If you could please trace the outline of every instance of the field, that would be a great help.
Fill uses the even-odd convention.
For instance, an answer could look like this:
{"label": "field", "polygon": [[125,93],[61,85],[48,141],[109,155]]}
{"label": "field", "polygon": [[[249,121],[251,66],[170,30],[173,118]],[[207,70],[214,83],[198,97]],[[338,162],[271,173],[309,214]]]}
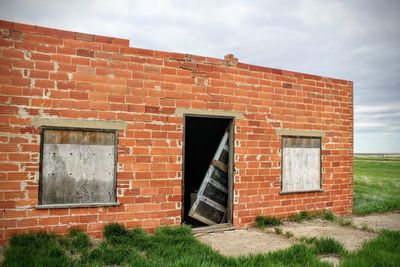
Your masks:
{"label": "field", "polygon": [[[318,239],[310,238],[300,239],[287,249],[273,252],[246,256],[233,257],[223,256],[208,246],[200,242],[193,236],[189,227],[166,227],[158,228],[154,234],[149,234],[140,229],[127,230],[122,225],[110,224],[104,230],[105,239],[99,242],[94,242],[84,233],[77,229],[72,229],[67,236],[57,236],[50,234],[42,233],[19,235],[15,236],[10,240],[10,244],[4,249],[4,260],[0,266],[137,266],[234,266],[333,266],[321,260],[322,256],[333,256],[340,259],[340,266],[397,266],[400,261],[400,231],[380,231],[377,237],[367,242],[359,249],[353,252],[347,251],[345,247],[335,239],[323,237]],[[355,158],[355,202],[354,213],[361,215],[376,212],[400,210],[400,159]],[[326,220],[335,221],[351,230],[353,226],[350,220],[348,225],[340,222],[348,222],[341,219],[336,220],[334,216],[327,213],[322,216]],[[279,225],[278,219],[261,222],[265,224]],[[307,212],[302,212],[292,220],[298,219],[300,223]],[[366,227],[365,231],[370,230]]]}
{"label": "field", "polygon": [[361,215],[376,212],[382,212],[400,209],[400,158],[355,158],[354,165],[354,214]]}

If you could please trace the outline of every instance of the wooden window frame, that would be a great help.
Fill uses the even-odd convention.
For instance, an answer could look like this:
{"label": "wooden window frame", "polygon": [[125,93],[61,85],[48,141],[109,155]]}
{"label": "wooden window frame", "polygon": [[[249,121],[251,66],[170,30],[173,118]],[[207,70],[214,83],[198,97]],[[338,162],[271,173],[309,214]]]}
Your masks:
{"label": "wooden window frame", "polygon": [[[323,192],[322,173],[322,142],[323,136],[299,135],[281,135],[281,189],[280,194],[292,194],[299,193],[318,192]],[[284,153],[283,155],[284,144],[283,139],[286,138],[294,138],[315,139],[319,139],[320,141],[320,145],[319,149],[320,149],[319,161],[320,159],[319,178],[320,184],[319,189],[312,189],[287,191],[283,191],[283,171]]]}
{"label": "wooden window frame", "polygon": [[[118,129],[106,129],[92,128],[70,127],[46,126],[40,126],[40,150],[39,173],[39,178],[38,201],[38,205],[34,208],[38,209],[65,208],[96,207],[119,206],[120,204],[117,199],[117,177],[118,145]],[[74,131],[102,132],[109,133],[114,133],[114,175],[113,188],[115,197],[113,202],[107,202],[85,203],[73,203],[51,204],[42,204],[42,193],[43,185],[42,187],[43,179],[43,160],[44,138],[44,132],[47,130]]]}

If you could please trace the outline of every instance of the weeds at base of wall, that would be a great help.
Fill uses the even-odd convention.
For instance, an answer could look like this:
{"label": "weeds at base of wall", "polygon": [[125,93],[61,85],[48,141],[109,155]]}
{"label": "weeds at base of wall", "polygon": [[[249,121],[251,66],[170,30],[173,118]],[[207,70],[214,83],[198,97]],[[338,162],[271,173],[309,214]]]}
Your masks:
{"label": "weeds at base of wall", "polygon": [[278,226],[282,224],[282,219],[276,217],[268,216],[258,216],[256,217],[255,226],[258,228],[263,229],[266,227],[274,226]]}
{"label": "weeds at base of wall", "polygon": [[[335,215],[330,210],[316,211],[309,211],[305,210],[297,213],[292,214],[287,220],[289,221],[301,223],[301,222],[319,218],[324,219],[330,221],[336,221],[337,219]],[[255,222],[255,227],[262,229],[266,227],[277,226],[281,225],[283,221],[283,219],[275,217],[269,216],[257,216]]]}
{"label": "weeds at base of wall", "polygon": [[297,213],[295,213],[290,216],[289,216],[288,220],[291,221],[300,223],[301,222],[319,218],[324,219],[330,221],[334,221],[336,220],[336,216],[330,210],[314,211],[309,211],[305,210]]}
{"label": "weeds at base of wall", "polygon": [[[340,225],[341,226],[353,226],[353,223],[351,219],[339,218],[334,215],[330,210],[316,211],[309,211],[305,210],[294,214],[289,217],[288,220],[289,221],[300,223],[304,221],[307,221],[315,219],[323,219],[329,221],[334,222]],[[362,227],[365,228],[365,226]]]}

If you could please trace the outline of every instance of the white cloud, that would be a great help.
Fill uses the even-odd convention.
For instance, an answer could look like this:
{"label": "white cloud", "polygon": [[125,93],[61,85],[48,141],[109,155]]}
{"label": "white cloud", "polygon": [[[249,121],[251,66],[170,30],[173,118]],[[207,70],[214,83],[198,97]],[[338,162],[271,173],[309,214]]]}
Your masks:
{"label": "white cloud", "polygon": [[[27,0],[0,1],[0,18],[51,27],[126,38],[130,39],[133,46],[211,56],[221,58],[228,53],[234,53],[242,62],[306,72],[325,76],[349,79],[354,81],[355,106],[355,138],[376,138],[384,136],[395,148],[399,138],[387,138],[398,133],[400,97],[400,32],[400,2],[395,0],[369,1],[356,0],[342,1],[321,1],[313,0],[291,1],[256,0],[252,1],[238,0],[204,1],[164,0],[119,0],[112,1],[100,0],[85,1],[77,0],[64,1],[46,0],[39,1]],[[368,142],[360,142],[356,141],[356,150],[368,149]]]}
{"label": "white cloud", "polygon": [[400,111],[400,102],[391,104],[390,103],[382,105],[359,105],[355,107],[355,110],[356,114],[369,114],[374,113],[372,114],[381,113],[399,113]]}

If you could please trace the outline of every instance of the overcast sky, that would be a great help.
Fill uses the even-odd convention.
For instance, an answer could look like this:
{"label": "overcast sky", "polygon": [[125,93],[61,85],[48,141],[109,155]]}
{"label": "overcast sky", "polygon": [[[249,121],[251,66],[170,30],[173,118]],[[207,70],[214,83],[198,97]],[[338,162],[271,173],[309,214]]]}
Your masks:
{"label": "overcast sky", "polygon": [[88,33],[106,35],[131,39],[131,46],[152,49],[181,52],[222,58],[225,54],[232,53],[242,62],[327,76],[346,79],[354,81],[355,109],[355,152],[400,152],[400,1],[377,0],[373,1],[320,1],[306,0],[300,1],[266,0],[254,1],[238,0],[218,1],[214,0],[188,1],[134,1],[115,1],[54,0],[42,1],[16,0],[10,1],[0,0],[0,19]]}

